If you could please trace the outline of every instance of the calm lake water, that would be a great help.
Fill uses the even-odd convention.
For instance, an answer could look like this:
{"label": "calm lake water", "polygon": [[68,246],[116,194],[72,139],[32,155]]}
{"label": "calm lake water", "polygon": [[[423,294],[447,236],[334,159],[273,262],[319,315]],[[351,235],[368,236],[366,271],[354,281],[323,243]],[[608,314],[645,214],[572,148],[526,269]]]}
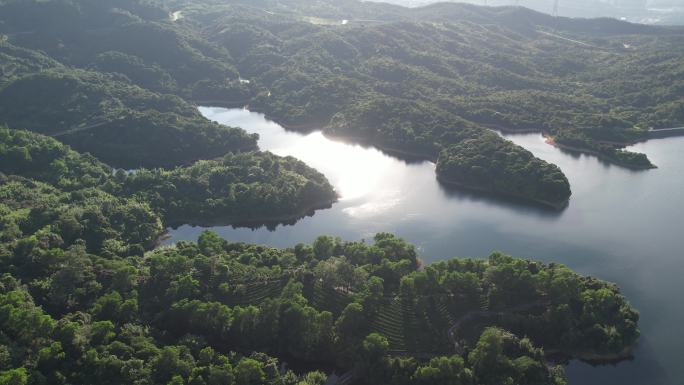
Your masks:
{"label": "calm lake water", "polygon": [[[614,384],[655,385],[684,383],[684,302],[681,297],[684,293],[684,200],[684,138],[659,139],[635,145],[632,150],[646,153],[659,168],[655,170],[636,172],[605,164],[593,157],[571,155],[546,144],[540,134],[506,135],[509,139],[533,152],[536,156],[559,165],[570,180],[574,192],[568,208],[559,213],[498,199],[444,189],[435,179],[434,164],[427,162],[408,163],[371,148],[329,140],[318,131],[305,135],[286,131],[260,114],[239,109],[201,108],[201,112],[210,119],[260,134],[260,147],[279,155],[293,155],[324,173],[342,196],[331,209],[320,211],[289,226],[278,226],[276,230],[215,227],[211,229],[227,239],[283,247],[311,241],[320,234],[332,234],[347,240],[370,239],[376,232],[392,232],[417,245],[424,261],[431,262],[454,256],[486,257],[496,249],[515,256],[565,264],[581,273],[616,282],[640,313],[642,337],[634,360],[612,365],[595,367],[575,361],[566,368],[571,385]],[[184,226],[170,231],[170,241],[195,240],[204,228]]]}

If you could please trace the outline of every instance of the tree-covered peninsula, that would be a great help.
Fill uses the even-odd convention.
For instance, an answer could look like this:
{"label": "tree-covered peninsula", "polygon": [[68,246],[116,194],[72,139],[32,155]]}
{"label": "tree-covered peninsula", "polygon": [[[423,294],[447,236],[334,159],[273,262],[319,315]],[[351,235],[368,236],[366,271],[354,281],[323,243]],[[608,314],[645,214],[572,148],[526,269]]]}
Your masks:
{"label": "tree-covered peninsula", "polygon": [[563,208],[567,203],[570,190],[570,185],[560,169],[556,166],[543,161],[535,157],[530,152],[515,145],[508,141],[502,140],[493,132],[476,138],[464,140],[456,145],[448,147],[440,153],[436,171],[441,181],[446,184],[451,184],[461,187],[508,195],[517,198],[529,200],[558,209]]}
{"label": "tree-covered peninsula", "polygon": [[[446,185],[483,192],[499,194],[533,202],[557,209],[564,208],[571,194],[570,185],[566,177],[558,167],[536,158],[533,154],[492,132],[479,130],[471,123],[449,113],[440,113],[438,109],[427,104],[411,103],[395,98],[384,98],[355,105],[348,111],[334,116],[326,132],[332,135],[371,142],[388,152],[404,156],[437,160],[436,174],[439,180]],[[419,123],[411,125],[408,121]]]}
{"label": "tree-covered peninsula", "polygon": [[[0,265],[4,273],[0,280],[0,377],[6,383],[93,384],[296,384],[323,385],[332,369],[356,384],[565,384],[562,367],[548,364],[549,355],[595,359],[627,356],[638,336],[637,315],[613,285],[576,274],[561,265],[550,265],[494,254],[485,260],[453,259],[422,268],[413,246],[389,234],[377,234],[371,242],[345,242],[325,235],[311,244],[279,249],[226,241],[207,231],[195,242],[184,242],[148,253],[119,256],[107,250],[95,253],[90,241],[62,239],[55,227],[44,228],[39,236],[10,235],[3,225]],[[2,190],[11,189],[12,180],[3,182]]]}
{"label": "tree-covered peninsula", "polygon": [[199,161],[190,166],[171,169],[142,169],[128,175],[119,169],[113,189],[118,195],[132,196],[149,203],[170,225],[195,224],[203,225],[228,223],[257,226],[294,221],[317,209],[329,207],[337,198],[332,187],[323,175],[295,158],[277,156],[267,152],[229,154],[216,159]]}
{"label": "tree-covered peninsula", "polygon": [[[0,174],[16,175],[46,183],[72,197],[79,197],[85,192],[89,195],[96,194],[91,203],[97,204],[97,200],[112,196],[121,200],[141,203],[148,213],[168,226],[188,223],[201,224],[249,224],[254,226],[269,225],[296,220],[317,209],[327,207],[337,199],[335,191],[324,176],[298,160],[290,157],[282,158],[266,152],[251,152],[225,155],[217,159],[198,161],[189,166],[181,166],[171,169],[139,169],[132,171],[111,168],[92,156],[80,154],[55,139],[31,132],[0,127]],[[161,226],[143,243],[148,249],[161,234]],[[35,205],[30,201],[18,204],[29,208]]]}

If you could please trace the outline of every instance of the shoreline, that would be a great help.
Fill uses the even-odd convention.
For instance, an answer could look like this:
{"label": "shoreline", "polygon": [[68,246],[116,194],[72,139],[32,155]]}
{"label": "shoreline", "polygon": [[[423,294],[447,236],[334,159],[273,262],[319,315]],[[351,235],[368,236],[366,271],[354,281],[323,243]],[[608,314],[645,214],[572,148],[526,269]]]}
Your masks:
{"label": "shoreline", "polygon": [[266,119],[270,120],[276,123],[288,131],[300,132],[310,132],[318,130],[322,132],[326,124],[324,123],[316,122],[306,123],[298,125],[288,124],[282,123],[278,121],[271,116],[263,113]]}
{"label": "shoreline", "polygon": [[[329,139],[342,141],[363,146],[373,147],[390,155],[398,154],[421,160],[429,161],[435,163],[438,157],[437,155],[421,152],[417,152],[381,144],[374,141],[368,137],[331,133],[326,130],[330,123],[322,122],[314,122],[301,124],[297,125],[285,123],[278,117],[258,108],[252,108],[248,105],[242,106],[251,112],[263,114],[265,118],[281,126],[286,130],[296,132],[319,131]],[[239,107],[226,107],[229,108],[241,108]]]}
{"label": "shoreline", "polygon": [[599,353],[587,351],[579,352],[565,352],[559,349],[545,350],[545,355],[550,361],[561,364],[566,363],[570,360],[579,360],[592,365],[598,365],[615,364],[623,361],[632,359],[635,347],[636,346],[627,346],[622,351],[615,353]]}
{"label": "shoreline", "polygon": [[[415,152],[377,143],[372,139],[365,137],[326,132],[326,124],[309,123],[309,124],[294,126],[281,123],[277,117],[266,113],[257,108],[251,109],[247,106],[244,107],[250,111],[263,114],[265,118],[279,125],[285,129],[301,133],[300,129],[309,131],[320,130],[322,134],[332,140],[336,140],[345,141],[351,143],[375,148],[384,153],[404,161],[411,160],[424,161],[428,161],[436,164],[438,160],[438,155],[431,154],[423,152]],[[520,201],[520,203],[532,204],[557,211],[561,211],[567,207],[569,203],[569,198],[563,202],[557,203],[523,196],[516,194],[496,191],[481,187],[468,185],[446,179],[435,172],[435,176],[438,181],[446,185],[472,192],[479,192],[488,194],[501,199],[511,199]],[[284,219],[278,218],[271,221],[286,221],[298,219],[306,215],[301,215],[295,219],[289,218]]]}
{"label": "shoreline", "polygon": [[[303,132],[319,130],[325,135],[332,139],[339,139],[363,145],[374,147],[389,155],[401,158],[405,156],[418,160],[437,162],[438,155],[412,151],[384,145],[367,137],[339,134],[334,134],[326,132],[329,123],[321,122],[304,123],[299,125],[283,123],[281,119],[258,108],[249,108],[249,100],[239,102],[215,100],[211,101],[192,101],[199,106],[206,102],[211,106],[230,108],[245,108],[252,112],[262,113],[265,118],[274,122],[289,131]],[[641,167],[622,162],[596,151],[584,148],[559,144],[554,141],[549,142],[547,138],[554,138],[548,130],[541,128],[524,128],[516,129],[494,124],[489,124],[474,122],[484,128],[493,131],[511,135],[522,134],[540,133],[543,137],[547,139],[547,143],[560,149],[572,152],[594,156],[607,163],[635,171],[643,171],[657,168],[657,166]],[[596,142],[614,145],[622,148],[655,139],[662,139],[671,137],[684,136],[684,127],[657,129],[646,131],[644,136],[631,141],[598,141]]]}
{"label": "shoreline", "polygon": [[329,123],[319,122],[312,122],[300,124],[297,125],[293,124],[284,123],[283,120],[276,116],[269,113],[268,112],[257,107],[254,108],[247,105],[244,106],[248,111],[263,114],[266,119],[271,121],[279,125],[285,129],[285,130],[297,132],[303,132],[319,130],[323,132],[325,127]]}
{"label": "shoreline", "polygon": [[673,137],[684,136],[684,127],[672,127],[674,128],[652,129],[647,132],[647,140],[652,139],[661,139]]}
{"label": "shoreline", "polygon": [[634,171],[644,171],[658,168],[657,166],[652,164],[648,167],[644,166],[637,166],[627,163],[619,161],[600,152],[594,150],[562,144],[555,141],[554,137],[550,135],[544,135],[543,133],[545,139],[545,143],[560,149],[575,153],[594,156],[600,160],[612,165],[625,168]]}
{"label": "shoreline", "polygon": [[336,193],[335,199],[328,199],[312,203],[301,208],[294,213],[288,214],[246,218],[242,217],[219,217],[212,219],[205,219],[200,221],[193,219],[183,219],[171,221],[163,224],[167,230],[164,233],[160,238],[160,242],[169,238],[168,231],[169,228],[174,229],[186,225],[194,227],[215,227],[222,226],[249,227],[253,225],[260,227],[265,226],[287,224],[311,215],[316,211],[331,208],[339,199]]}
{"label": "shoreline", "polygon": [[[497,197],[505,199],[517,200],[521,203],[533,204],[557,211],[561,211],[569,205],[569,198],[563,202],[558,203],[544,200],[531,198],[517,194],[502,192],[477,186],[465,184],[447,179],[439,175],[435,169],[435,175],[437,180],[445,185],[472,192],[482,192]],[[438,160],[438,156],[434,156],[426,153],[415,152],[384,146],[381,144],[375,144],[371,141],[362,137],[331,134],[322,131],[324,135],[332,139],[337,139],[346,140],[363,145],[367,145],[375,148],[392,156],[396,154],[407,156],[420,161],[428,161],[436,164]]]}
{"label": "shoreline", "polygon": [[[284,123],[277,117],[269,114],[257,108],[251,108],[247,105],[225,101],[213,101],[205,107],[236,108],[246,108],[248,111],[263,114],[266,119],[275,123],[287,130],[296,132],[319,131],[325,136],[333,140],[337,140],[359,145],[377,148],[379,150],[393,156],[396,154],[431,162],[436,163],[437,156],[429,153],[413,152],[412,151],[375,143],[368,138],[360,136],[337,134],[330,133],[325,130],[327,123],[309,123],[298,125],[293,125]],[[203,103],[200,101],[194,101],[198,106]]]}
{"label": "shoreline", "polygon": [[525,203],[537,205],[547,209],[552,209],[559,212],[568,207],[570,198],[558,203],[524,196],[517,194],[500,192],[488,188],[472,185],[465,184],[451,180],[437,174],[437,180],[445,185],[474,192],[480,192],[515,200]]}
{"label": "shoreline", "polygon": [[426,152],[417,152],[390,146],[375,142],[368,138],[360,136],[346,135],[334,133],[330,133],[322,130],[323,135],[331,139],[356,144],[363,146],[372,147],[391,156],[399,158],[403,161],[402,156],[412,158],[412,160],[426,161],[436,163],[438,159],[438,155],[431,154]]}
{"label": "shoreline", "polygon": [[200,100],[190,99],[190,102],[195,105],[196,108],[203,107],[207,107],[211,108],[214,107],[231,109],[236,108],[244,108],[249,100],[238,101],[218,100],[219,99],[213,100]]}
{"label": "shoreline", "polygon": [[[374,147],[389,155],[401,158],[405,156],[412,158],[408,160],[421,160],[436,163],[438,155],[414,151],[388,146],[367,137],[330,133],[325,130],[329,123],[321,122],[315,122],[298,125],[284,123],[276,116],[270,114],[259,108],[250,108],[249,104],[218,100],[211,103],[219,103],[218,107],[233,108],[245,108],[252,112],[262,113],[265,118],[274,122],[289,131],[304,132],[319,130],[326,136],[332,139],[338,139],[352,143]],[[547,141],[547,143],[564,150],[594,156],[607,163],[635,171],[640,171],[652,169],[657,169],[656,164],[649,167],[642,167],[634,166],[628,163],[621,162],[602,153],[585,148],[569,146]],[[655,139],[660,139],[679,136],[684,136],[684,126],[681,131],[669,129],[659,129],[647,131],[645,136],[631,141],[597,141],[601,143],[605,143],[621,147],[625,147]],[[554,138],[548,130],[539,128],[525,128],[515,129],[493,124],[476,123],[482,125],[485,129],[509,135],[539,133],[545,138]],[[200,101],[192,101],[199,105],[203,103]]]}
{"label": "shoreline", "polygon": [[547,132],[545,129],[529,128],[525,128],[515,129],[497,125],[478,123],[484,127],[492,131],[499,131],[503,133],[510,134],[521,134],[540,133],[545,136]]}
{"label": "shoreline", "polygon": [[[544,129],[535,129],[531,128],[517,129],[512,129],[499,126],[487,126],[488,129],[505,134],[513,135],[520,134],[540,133],[545,139],[546,143],[555,147],[572,153],[589,155],[593,156],[606,163],[634,171],[643,171],[657,169],[657,165],[652,164],[648,167],[642,166],[637,166],[617,160],[600,152],[585,148],[566,145],[555,142],[551,133]],[[624,150],[626,147],[652,140],[663,139],[680,136],[684,136],[684,126],[683,130],[661,129],[646,131],[646,136],[629,141],[597,141],[597,143],[617,146]]]}

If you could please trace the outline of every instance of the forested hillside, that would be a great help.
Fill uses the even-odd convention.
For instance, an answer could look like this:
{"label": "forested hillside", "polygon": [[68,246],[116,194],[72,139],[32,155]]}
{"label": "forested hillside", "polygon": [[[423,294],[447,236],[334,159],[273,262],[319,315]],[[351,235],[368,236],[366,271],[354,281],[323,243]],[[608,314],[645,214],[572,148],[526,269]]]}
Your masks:
{"label": "forested hillside", "polygon": [[611,20],[560,20],[523,9],[441,4],[414,10],[353,0],[113,0],[0,0],[0,384],[253,384],[322,385],[333,371],[355,384],[565,384],[564,372],[551,359],[615,360],[628,357],[639,336],[638,315],[614,284],[576,274],[563,266],[513,258],[496,252],[486,259],[452,259],[425,267],[414,246],[390,234],[376,234],[371,242],[348,242],[329,236],[285,249],[229,242],[208,231],[196,241],[158,247],[168,226],[225,224],[254,226],[292,221],[334,202],[337,195],[325,176],[296,159],[258,151],[257,136],[207,120],[196,111],[197,104],[248,106],[295,130],[322,129],[325,133],[436,161],[437,178],[450,185],[502,194],[562,209],[570,197],[570,186],[562,171],[489,130],[540,130],[560,145],[591,152],[633,169],[652,167],[646,156],[621,151],[623,145],[648,137],[648,129],[680,125],[684,122],[683,30],[640,26]]}
{"label": "forested hillside", "polygon": [[[253,226],[296,219],[333,202],[337,197],[323,176],[298,161],[258,152],[257,137],[239,128],[223,126],[207,120],[184,97],[203,93],[222,85],[215,79],[224,79],[225,89],[240,89],[237,72],[227,51],[204,40],[190,29],[180,29],[168,22],[168,15],[160,5],[153,2],[124,1],[115,4],[63,1],[11,1],[0,3],[0,29],[4,34],[0,40],[0,121],[10,128],[2,131],[2,173],[22,175],[49,183],[61,189],[92,187],[149,204],[166,225],[187,223],[249,223]],[[56,139],[17,131],[27,129]],[[114,169],[135,170],[114,175]],[[85,157],[58,143],[69,145]]]}
{"label": "forested hillside", "polygon": [[[523,166],[514,168],[491,159],[466,162],[488,169],[483,175],[503,175],[511,183],[499,184],[498,193],[519,196],[518,183],[535,185],[529,191],[541,191],[549,179],[564,190],[553,194],[552,205],[561,207],[571,194],[563,174],[541,161],[515,156],[522,153],[499,138],[486,134],[486,129],[539,131],[553,137],[553,143],[577,151],[586,151],[623,166],[640,169],[653,167],[647,157],[621,151],[622,146],[648,137],[648,130],[684,124],[682,69],[681,29],[638,25],[606,19],[590,20],[555,18],[518,7],[486,8],[460,4],[438,4],[416,9],[354,1],[225,1],[205,0],[158,2],[120,1],[106,5],[80,1],[53,0],[49,1],[4,1],[0,8],[4,74],[0,118],[13,128],[26,128],[53,135],[80,151],[88,151],[116,167],[169,166],[222,155],[226,152],[254,149],[254,140],[239,132],[205,122],[185,100],[230,106],[249,105],[293,129],[321,128],[332,134],[438,160],[442,153],[472,158],[463,148],[501,148],[504,156]],[[491,190],[491,180],[479,184],[478,171],[462,169],[459,173],[468,176],[453,182],[470,188]],[[552,198],[532,193],[529,200]],[[438,173],[443,181],[456,174]]]}
{"label": "forested hillside", "polygon": [[[476,135],[485,128],[544,132],[569,147],[596,153],[613,162],[633,168],[650,168],[647,159],[619,152],[620,145],[646,138],[649,129],[679,126],[684,120],[682,75],[682,29],[640,26],[613,20],[578,20],[555,18],[518,8],[484,8],[462,5],[440,4],[409,11],[390,6],[366,5],[353,8],[345,2],[311,9],[301,4],[299,10],[329,21],[349,19],[346,25],[328,25],[290,14],[291,20],[282,21],[287,11],[268,1],[262,7],[284,13],[265,17],[259,11],[236,7],[234,13],[198,15],[198,19],[216,24],[207,36],[232,51],[240,52],[236,65],[241,72],[265,87],[251,105],[291,125],[328,125],[333,133],[363,134],[376,143],[420,151],[431,147],[433,156],[467,136]],[[421,114],[407,112],[422,109],[423,104],[431,107]],[[387,111],[387,105],[396,106],[394,111]]]}
{"label": "forested hillside", "polygon": [[256,139],[239,130],[213,124],[203,119],[193,106],[173,94],[200,92],[204,79],[238,79],[227,52],[204,41],[187,30],[178,30],[166,24],[167,13],[156,4],[136,1],[115,3],[56,1],[41,2],[27,1],[8,1],[0,5],[0,32],[5,34],[0,42],[3,57],[0,96],[0,120],[12,128],[33,130],[56,137],[80,151],[89,152],[113,166],[127,168],[169,166],[186,164],[198,159],[212,158],[234,151],[256,150]]}
{"label": "forested hillside", "polygon": [[232,151],[251,151],[257,149],[256,138],[239,129],[226,127],[209,122],[201,116],[194,107],[175,95],[154,93],[124,82],[112,76],[99,73],[65,69],[60,71],[46,71],[21,77],[0,90],[0,115],[6,124],[14,128],[29,128],[34,131],[52,136],[80,151],[89,152],[111,165],[126,168],[170,166],[189,163],[198,159],[216,157]]}
{"label": "forested hillside", "polygon": [[[265,152],[231,154],[212,160],[199,161],[189,166],[182,166],[171,169],[140,169],[130,172],[111,168],[90,155],[82,155],[52,138],[26,131],[14,130],[0,127],[0,174],[20,176],[49,184],[71,194],[64,199],[79,198],[84,193],[105,197],[115,195],[121,200],[141,203],[167,226],[188,223],[208,225],[214,223],[232,224],[271,225],[298,219],[317,209],[328,206],[336,200],[336,193],[323,175],[291,157],[284,158]],[[147,248],[154,246],[162,231],[160,226],[145,243]],[[33,208],[33,202],[26,202],[22,207]]]}
{"label": "forested hillside", "polygon": [[[359,138],[387,148],[438,157],[440,152],[465,138],[472,139],[485,129],[542,131],[566,148],[592,153],[617,164],[636,169],[653,167],[646,157],[621,151],[622,145],[647,138],[649,129],[679,126],[683,120],[681,69],[682,48],[678,43],[683,29],[642,26],[608,19],[582,20],[551,17],[520,8],[487,8],[442,3],[409,11],[401,7],[352,1],[311,3],[294,1],[263,1],[258,3],[207,1],[169,3],[169,7],[184,16],[176,22],[187,28],[199,28],[204,39],[227,49],[242,77],[250,80],[251,108],[263,111],[292,129],[320,128],[339,136],[364,136]],[[214,89],[202,99],[229,105],[246,99],[244,84],[240,92]],[[524,175],[526,182],[542,186],[543,180],[556,178],[542,171]],[[490,161],[491,175],[509,172]],[[487,135],[480,143],[502,140]],[[556,204],[562,204],[569,194],[567,190]]]}
{"label": "forested hillside", "polygon": [[[0,376],[7,383],[93,384],[153,383],[158,384],[324,384],[326,376],[318,371],[299,376],[279,368],[278,357],[293,365],[337,369],[359,384],[421,384],[448,383],[493,385],[512,381],[518,384],[564,384],[563,368],[546,366],[544,348],[571,357],[613,357],[625,355],[638,336],[636,313],[613,286],[594,279],[580,277],[561,265],[544,265],[496,254],[485,260],[454,259],[420,270],[415,248],[390,234],[377,234],[372,244],[319,237],[314,243],[283,250],[254,245],[229,243],[210,232],[203,233],[197,243],[184,242],[149,253],[116,255],[110,246],[118,240],[110,238],[97,256],[91,252],[99,248],[91,240],[75,242],[61,237],[61,221],[33,236],[14,234],[3,220],[0,266],[4,272],[0,289],[0,349],[3,361]],[[13,177],[1,181],[0,192],[20,226],[29,224],[21,215],[20,179]],[[38,190],[34,195],[51,193],[51,189],[32,182]],[[113,234],[114,228],[99,228]]]}

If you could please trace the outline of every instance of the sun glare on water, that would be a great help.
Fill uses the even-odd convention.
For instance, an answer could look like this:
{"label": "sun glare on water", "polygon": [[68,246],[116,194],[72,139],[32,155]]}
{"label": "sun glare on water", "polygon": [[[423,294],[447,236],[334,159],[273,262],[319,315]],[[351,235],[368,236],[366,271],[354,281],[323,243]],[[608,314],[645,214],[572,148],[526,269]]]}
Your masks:
{"label": "sun glare on water", "polygon": [[384,156],[378,151],[365,151],[361,153],[354,148],[358,146],[329,140],[320,132],[313,132],[300,139],[297,143],[281,153],[277,148],[272,151],[280,155],[291,155],[296,157],[325,174],[338,191],[341,200],[352,200],[364,197],[369,198],[382,192],[383,184],[383,177],[391,167],[393,161]]}
{"label": "sun glare on water", "polygon": [[367,148],[360,151],[360,145],[329,139],[320,131],[303,134],[285,130],[278,124],[268,120],[262,115],[247,110],[211,108],[203,107],[199,109],[210,118],[230,126],[249,127],[248,131],[260,134],[259,144],[260,148],[280,156],[293,156],[324,174],[337,191],[340,203],[344,205],[343,212],[351,217],[360,218],[377,217],[395,210],[409,195],[405,188],[416,182],[405,180],[413,176],[400,171],[406,168],[397,166],[398,159],[387,156],[377,149]]}

